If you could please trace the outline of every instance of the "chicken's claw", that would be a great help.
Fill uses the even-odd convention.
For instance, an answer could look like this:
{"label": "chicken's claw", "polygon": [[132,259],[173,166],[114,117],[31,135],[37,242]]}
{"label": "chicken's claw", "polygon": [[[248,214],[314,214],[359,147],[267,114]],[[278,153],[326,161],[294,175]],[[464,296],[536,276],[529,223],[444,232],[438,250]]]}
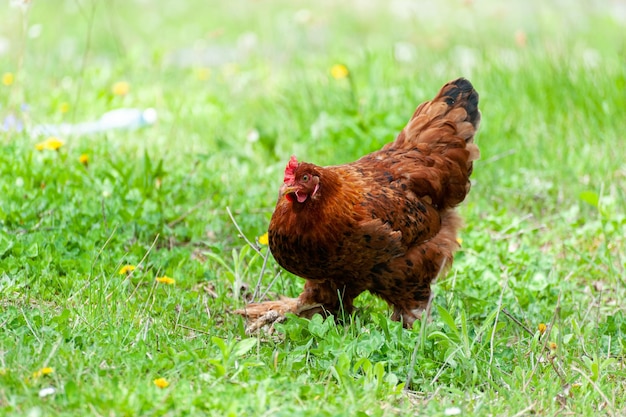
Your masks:
{"label": "chicken's claw", "polygon": [[323,308],[321,304],[303,304],[299,298],[293,298],[281,297],[280,301],[271,301],[259,303],[252,303],[247,305],[242,309],[235,310],[234,313],[242,316],[246,318],[248,322],[245,333],[250,334],[269,324],[272,331],[274,323],[282,323],[286,318],[286,313],[292,313],[299,316],[309,317],[318,312],[322,312]]}

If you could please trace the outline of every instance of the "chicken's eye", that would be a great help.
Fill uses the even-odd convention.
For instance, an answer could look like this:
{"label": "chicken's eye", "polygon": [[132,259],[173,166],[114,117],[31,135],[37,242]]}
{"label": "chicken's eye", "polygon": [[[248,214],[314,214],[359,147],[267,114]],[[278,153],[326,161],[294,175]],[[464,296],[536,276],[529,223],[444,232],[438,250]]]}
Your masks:
{"label": "chicken's eye", "polygon": [[304,182],[308,182],[309,178],[309,176],[310,175],[307,174],[303,175],[302,180]]}

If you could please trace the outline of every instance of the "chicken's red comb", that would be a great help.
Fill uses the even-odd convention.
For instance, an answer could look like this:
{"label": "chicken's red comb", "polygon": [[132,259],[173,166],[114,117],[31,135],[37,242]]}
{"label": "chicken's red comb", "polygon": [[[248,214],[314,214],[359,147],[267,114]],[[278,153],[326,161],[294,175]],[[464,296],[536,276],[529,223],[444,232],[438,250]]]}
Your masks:
{"label": "chicken's red comb", "polygon": [[296,156],[292,155],[285,169],[284,176],[284,183],[291,183],[295,182],[295,171],[298,166],[298,162]]}

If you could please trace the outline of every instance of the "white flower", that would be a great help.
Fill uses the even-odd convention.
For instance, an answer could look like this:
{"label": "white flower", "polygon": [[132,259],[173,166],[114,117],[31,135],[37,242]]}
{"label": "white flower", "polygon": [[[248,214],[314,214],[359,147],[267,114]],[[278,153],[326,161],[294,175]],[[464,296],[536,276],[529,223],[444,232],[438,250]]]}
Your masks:
{"label": "white flower", "polygon": [[56,389],[53,387],[45,387],[40,390],[38,394],[40,398],[44,398],[48,396],[52,395],[56,393]]}
{"label": "white flower", "polygon": [[453,416],[460,415],[461,413],[461,409],[458,407],[451,407],[446,409],[445,408],[444,415],[447,416]]}

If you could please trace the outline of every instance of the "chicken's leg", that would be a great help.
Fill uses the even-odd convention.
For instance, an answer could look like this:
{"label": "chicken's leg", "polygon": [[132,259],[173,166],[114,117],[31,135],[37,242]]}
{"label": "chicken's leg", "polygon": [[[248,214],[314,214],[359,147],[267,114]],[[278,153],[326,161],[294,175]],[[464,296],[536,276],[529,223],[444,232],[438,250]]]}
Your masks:
{"label": "chicken's leg", "polygon": [[286,313],[292,313],[302,317],[311,318],[314,314],[327,312],[336,313],[341,307],[348,313],[352,311],[353,307],[352,301],[357,294],[347,294],[344,288],[340,289],[331,281],[317,281],[307,280],[302,293],[298,298],[281,297],[281,300],[249,304],[244,308],[234,312],[245,317],[249,320],[246,332],[251,333],[266,325],[284,321]]}

